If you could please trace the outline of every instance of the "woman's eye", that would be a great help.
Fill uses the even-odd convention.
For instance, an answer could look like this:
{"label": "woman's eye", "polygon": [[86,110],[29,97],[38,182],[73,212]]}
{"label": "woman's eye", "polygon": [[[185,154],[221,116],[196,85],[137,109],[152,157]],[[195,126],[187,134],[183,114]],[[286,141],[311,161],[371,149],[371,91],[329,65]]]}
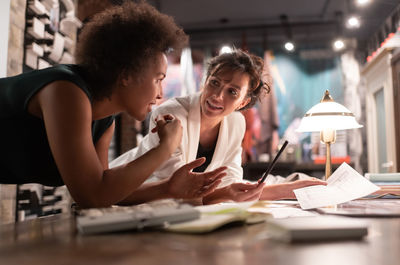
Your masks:
{"label": "woman's eye", "polygon": [[231,89],[229,90],[230,94],[231,94],[235,96],[239,94],[238,93],[235,89]]}
{"label": "woman's eye", "polygon": [[212,80],[210,81],[213,86],[219,86],[219,82],[216,80]]}

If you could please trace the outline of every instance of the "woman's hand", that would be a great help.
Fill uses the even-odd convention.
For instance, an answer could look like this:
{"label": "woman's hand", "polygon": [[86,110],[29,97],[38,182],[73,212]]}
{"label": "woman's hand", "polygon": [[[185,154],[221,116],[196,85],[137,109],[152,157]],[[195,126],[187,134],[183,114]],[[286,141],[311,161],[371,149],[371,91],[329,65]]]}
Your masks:
{"label": "woman's hand", "polygon": [[318,185],[327,185],[327,183],[326,182],[316,178],[310,178],[312,179],[303,180],[299,180],[291,182],[278,184],[274,184],[266,186],[265,187],[262,194],[261,199],[262,200],[269,200],[290,199],[296,199],[295,195],[293,191],[293,190],[309,186]]}
{"label": "woman's hand", "polygon": [[228,195],[232,200],[237,202],[258,200],[260,197],[262,193],[264,187],[264,183],[260,184],[260,185],[257,183],[253,184],[249,183],[234,183],[224,188],[227,188]]}
{"label": "woman's hand", "polygon": [[160,146],[164,146],[169,152],[171,154],[178,148],[181,142],[182,136],[182,128],[180,120],[169,114],[165,115],[159,115],[156,119],[156,126],[150,131],[153,133],[157,132],[159,136],[160,142]]}
{"label": "woman's hand", "polygon": [[259,199],[262,193],[264,187],[263,183],[259,185],[258,183],[253,184],[249,183],[234,183],[232,184],[217,190],[202,200],[204,204],[209,204],[222,202],[227,201],[243,202],[246,201],[254,201]]}
{"label": "woman's hand", "polygon": [[221,181],[221,179],[227,174],[223,172],[227,167],[221,167],[210,172],[202,173],[191,172],[192,169],[199,166],[205,162],[205,158],[199,158],[183,166],[176,171],[175,172],[168,181],[168,191],[169,195],[173,198],[186,199],[192,199],[206,196],[207,195],[214,191]]}

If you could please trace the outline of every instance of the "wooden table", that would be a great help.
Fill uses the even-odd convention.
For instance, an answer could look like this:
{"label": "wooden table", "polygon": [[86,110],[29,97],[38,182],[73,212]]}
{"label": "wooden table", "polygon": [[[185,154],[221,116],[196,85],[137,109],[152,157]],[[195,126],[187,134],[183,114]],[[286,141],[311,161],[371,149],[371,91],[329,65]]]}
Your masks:
{"label": "wooden table", "polygon": [[176,234],[156,231],[134,232],[88,236],[82,236],[76,233],[74,218],[66,215],[58,215],[14,224],[0,226],[0,264],[8,265],[17,264],[41,265],[46,264],[98,264],[115,264],[119,265],[132,264],[146,265],[169,264],[179,265],[196,264],[244,265],[253,264],[311,265],[316,264],[330,265],[361,264],[387,265],[400,264],[400,218],[389,218],[365,219],[371,222],[368,236],[363,240],[289,244],[273,241],[267,237],[267,227],[265,223],[255,225],[230,227],[203,235],[194,235]]}

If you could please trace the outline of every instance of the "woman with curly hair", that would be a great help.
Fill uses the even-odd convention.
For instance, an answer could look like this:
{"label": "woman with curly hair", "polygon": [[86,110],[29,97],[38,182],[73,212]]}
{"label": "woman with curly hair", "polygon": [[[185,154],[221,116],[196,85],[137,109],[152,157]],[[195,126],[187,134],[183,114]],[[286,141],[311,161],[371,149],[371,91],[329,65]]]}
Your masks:
{"label": "woman with curly hair", "polygon": [[[262,199],[269,200],[273,199],[294,198],[293,189],[311,185],[324,185],[322,181],[316,179],[296,181],[292,183],[272,185],[267,186],[242,182],[243,171],[241,165],[242,150],[241,145],[245,131],[245,121],[243,115],[239,111],[252,107],[261,96],[269,92],[269,84],[263,81],[266,77],[262,77],[264,64],[262,58],[238,49],[230,53],[225,53],[211,59],[206,75],[206,80],[201,92],[195,94],[166,101],[152,112],[151,120],[164,115],[171,114],[181,121],[183,128],[183,135],[181,145],[174,153],[169,160],[160,165],[147,182],[158,181],[165,179],[180,166],[196,158],[205,157],[206,162],[194,170],[200,172],[212,170],[222,166],[227,166],[227,174],[215,191],[203,197],[200,203],[208,204],[226,201],[248,201]],[[124,154],[110,163],[110,167],[136,159],[156,146],[160,140],[157,134],[150,132],[142,141],[138,147]],[[152,132],[155,123],[149,128]]]}
{"label": "woman with curly hair", "polygon": [[12,77],[0,79],[0,118],[2,125],[0,136],[3,140],[0,164],[0,183],[20,184],[27,183],[38,183],[51,186],[66,185],[73,198],[80,207],[98,207],[116,204],[128,204],[169,197],[190,199],[207,195],[215,189],[224,175],[224,167],[217,168],[213,171],[200,174],[191,172],[191,169],[201,165],[204,159],[198,159],[183,166],[172,174],[170,178],[146,185],[141,185],[161,163],[168,159],[181,142],[182,128],[179,120],[170,115],[167,122],[161,117],[157,122],[155,129],[160,140],[158,145],[144,155],[129,163],[113,169],[108,169],[108,149],[114,130],[114,115],[124,111],[136,119],[143,120],[162,93],[161,83],[166,74],[167,62],[165,53],[171,49],[179,50],[187,42],[187,37],[181,28],[176,25],[171,17],[160,13],[153,7],[143,2],[138,3],[126,2],[120,6],[112,8],[96,15],[83,29],[77,47],[77,65],[60,65],[46,69],[33,71]]}

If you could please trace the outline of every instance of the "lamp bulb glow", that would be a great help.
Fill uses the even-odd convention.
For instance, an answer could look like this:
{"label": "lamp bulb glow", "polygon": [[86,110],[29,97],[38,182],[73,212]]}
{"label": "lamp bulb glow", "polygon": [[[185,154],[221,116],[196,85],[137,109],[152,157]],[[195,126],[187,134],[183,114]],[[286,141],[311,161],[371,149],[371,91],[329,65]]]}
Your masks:
{"label": "lamp bulb glow", "polygon": [[293,43],[289,41],[290,42],[286,42],[284,46],[286,50],[291,51],[295,50],[294,49],[294,44]]}

